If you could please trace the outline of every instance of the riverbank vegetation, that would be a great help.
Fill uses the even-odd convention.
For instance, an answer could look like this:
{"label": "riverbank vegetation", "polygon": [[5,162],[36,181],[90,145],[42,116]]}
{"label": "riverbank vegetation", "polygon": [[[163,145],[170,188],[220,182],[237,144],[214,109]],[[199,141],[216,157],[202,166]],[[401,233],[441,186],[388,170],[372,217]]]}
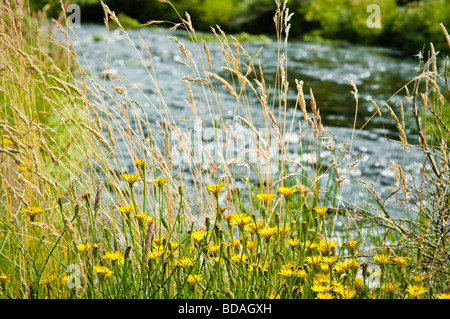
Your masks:
{"label": "riverbank vegetation", "polygon": [[[290,0],[288,6],[294,15],[291,19],[290,38],[317,41],[325,39],[342,40],[360,44],[377,45],[397,48],[408,56],[415,55],[432,41],[437,51],[449,52],[445,39],[438,24],[450,25],[450,2],[443,0],[364,0],[360,1],[344,0]],[[180,13],[189,12],[194,27],[198,31],[210,31],[211,27],[218,25],[227,33],[238,33],[245,32],[251,34],[277,35],[273,22],[269,24],[276,10],[276,2],[271,0],[249,0],[245,1],[229,0],[176,0],[171,2]],[[177,21],[178,17],[172,8],[164,1],[155,0],[143,1],[133,1],[108,0],[104,1],[115,13],[122,15],[124,28],[128,26],[127,21],[134,21],[143,24],[151,20]],[[99,0],[73,0],[70,4],[80,4],[83,22],[103,23],[104,14]],[[50,15],[57,17],[61,11],[60,0],[32,2],[33,9],[47,8]],[[369,5],[377,5],[380,13],[379,27],[369,28],[366,21],[374,22],[372,14],[377,10]]]}
{"label": "riverbank vegetation", "polygon": [[[382,198],[370,184],[357,180],[354,185],[343,185],[344,173],[359,162],[352,152],[352,141],[338,142],[330,130],[322,125],[320,106],[315,104],[313,91],[305,93],[303,80],[296,81],[297,99],[295,110],[304,115],[300,124],[287,117],[287,68],[285,56],[291,16],[284,3],[277,1],[274,22],[279,49],[277,77],[268,83],[256,55],[250,55],[238,40],[216,27],[213,32],[224,59],[223,69],[230,73],[231,82],[219,75],[209,59],[209,43],[197,40],[191,15],[178,16],[179,23],[190,35],[196,52],[190,52],[179,38],[171,37],[179,46],[187,72],[178,76],[186,88],[186,104],[212,133],[214,150],[203,148],[200,162],[190,146],[195,135],[186,134],[189,123],[175,120],[159,89],[151,55],[140,57],[160,98],[148,101],[161,115],[153,125],[140,105],[128,96],[127,91],[139,87],[105,68],[101,76],[111,82],[100,81],[81,66],[70,28],[55,21],[50,25],[37,25],[36,18],[18,3],[2,6],[0,36],[4,38],[0,58],[5,67],[1,71],[0,261],[0,298],[287,298],[292,299],[449,298],[448,240],[449,222],[449,128],[440,119],[444,106],[444,95],[450,96],[447,81],[447,68],[440,70],[435,46],[421,59],[417,77],[396,92],[410,103],[394,110],[387,104],[375,106],[374,116],[393,118],[397,125],[400,142],[407,148],[420,148],[424,153],[421,174],[417,180],[406,180],[400,164],[391,161],[395,179],[390,196]],[[224,93],[236,103],[235,121],[243,125],[254,147],[237,153],[230,152],[228,147],[240,139],[234,128],[223,121],[221,99]],[[291,161],[286,155],[287,133],[299,135],[298,153],[314,159],[309,163]],[[368,196],[351,205],[339,196],[341,187],[363,188]],[[416,121],[419,142],[406,140],[404,118],[410,108]],[[126,39],[136,48],[118,19],[107,5],[103,5],[107,28],[112,20]],[[404,215],[391,216],[387,198],[395,198]],[[256,106],[264,116],[264,127],[257,127],[251,119]],[[355,83],[349,82],[358,109],[358,92]],[[53,27],[63,35],[63,41],[52,36]],[[123,157],[131,158],[132,166],[123,166]],[[434,122],[434,134],[427,134],[430,121]],[[450,45],[444,24],[440,30]],[[257,184],[250,181],[250,174],[258,176]],[[118,140],[122,140],[125,147],[118,148]],[[325,165],[325,159],[330,159],[333,165]],[[307,136],[307,144],[302,143],[302,136]],[[274,146],[279,156],[273,158]]]}

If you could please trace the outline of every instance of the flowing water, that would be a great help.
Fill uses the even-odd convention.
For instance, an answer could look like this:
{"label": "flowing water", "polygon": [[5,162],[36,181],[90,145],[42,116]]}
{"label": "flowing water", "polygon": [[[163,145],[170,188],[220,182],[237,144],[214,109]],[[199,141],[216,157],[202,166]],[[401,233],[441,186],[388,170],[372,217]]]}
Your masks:
{"label": "flowing water", "polygon": [[[417,60],[403,58],[391,49],[334,43],[307,43],[299,41],[290,41],[287,52],[288,78],[291,88],[288,96],[289,108],[287,112],[288,122],[294,119],[294,133],[302,116],[301,111],[294,111],[297,97],[294,79],[304,81],[305,96],[309,105],[309,89],[312,89],[325,126],[336,136],[336,150],[344,143],[352,141],[352,158],[362,155],[355,166],[347,168],[341,164],[341,175],[346,177],[339,192],[343,201],[357,204],[364,195],[359,179],[374,184],[376,190],[383,196],[388,195],[394,182],[390,161],[395,161],[403,167],[407,178],[419,175],[422,157],[420,153],[411,149],[405,153],[399,143],[395,125],[385,108],[383,118],[374,115],[375,109],[371,102],[371,98],[380,106],[405,84],[416,75]],[[119,31],[107,31],[103,25],[85,25],[75,30],[77,37],[73,39],[80,47],[79,53],[87,70],[93,74],[103,73],[105,63],[109,72],[119,75],[136,85],[137,89],[127,88],[129,97],[141,105],[152,126],[169,114],[160,106],[161,100],[145,68],[151,66],[147,59],[142,62],[130,44]],[[176,35],[196,57],[194,46],[178,31],[170,33],[164,29],[141,29],[128,31],[140,54],[146,59],[146,49],[140,38],[146,43],[151,53],[158,83],[174,121],[183,120],[194,121],[193,112],[186,102],[187,96],[186,86],[181,80],[183,73],[192,77],[191,68],[180,62],[185,60],[177,44],[167,38]],[[277,68],[277,45],[274,41],[270,43],[245,43],[244,47],[252,55],[263,47],[258,59],[263,67],[266,83],[273,83]],[[307,167],[309,161],[315,161],[307,151],[305,155],[299,154],[298,134],[287,134],[289,156],[292,160],[300,161]],[[217,43],[208,43],[213,66],[218,74],[226,79],[231,80],[229,73],[220,69],[224,62],[224,58]],[[225,122],[235,119],[235,99],[223,93],[220,102]],[[265,122],[257,100],[248,97],[255,127],[263,127]],[[391,107],[397,111],[401,99],[405,106],[405,113],[409,113],[406,100],[399,95],[389,100]],[[124,147],[123,162],[131,171],[133,164]],[[357,111],[352,87],[347,79],[354,82],[358,90],[358,106]],[[97,80],[108,88],[113,83],[107,78],[97,74]],[[391,210],[398,215],[402,213],[401,204],[393,201]],[[407,135],[415,141],[411,121],[407,118]],[[303,126],[302,144],[308,146],[306,130]],[[155,131],[155,140],[159,131],[158,127]],[[327,159],[325,165],[331,164]]]}

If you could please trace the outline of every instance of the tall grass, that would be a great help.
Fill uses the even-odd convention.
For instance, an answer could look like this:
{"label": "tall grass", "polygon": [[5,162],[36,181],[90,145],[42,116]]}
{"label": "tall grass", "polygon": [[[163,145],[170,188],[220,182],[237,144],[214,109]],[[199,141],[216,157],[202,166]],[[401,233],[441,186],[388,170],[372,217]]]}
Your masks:
{"label": "tall grass", "polygon": [[[288,69],[286,58],[291,15],[285,3],[278,2],[274,20],[278,36],[277,75],[272,84],[265,81],[263,65],[234,38],[229,39],[219,26],[212,29],[225,61],[221,69],[229,73],[231,80],[225,79],[211,60],[207,42],[198,40],[189,15],[183,16],[171,29],[182,28],[189,34],[195,51],[190,51],[179,38],[170,37],[179,47],[187,72],[179,75],[186,87],[186,102],[192,110],[193,121],[180,120],[167,105],[146,43],[147,55],[143,57],[113,12],[103,3],[106,29],[112,20],[142,61],[159,97],[158,102],[141,93],[160,116],[156,127],[150,123],[143,108],[128,96],[128,89],[140,90],[138,86],[109,71],[106,63],[102,75],[112,83],[98,81],[86,66],[81,67],[83,51],[71,42],[77,35],[54,20],[54,25],[65,37],[65,44],[52,37],[34,42],[52,31],[35,27],[24,28],[23,22],[37,23],[20,5],[2,6],[1,36],[6,38],[0,58],[7,68],[2,71],[2,104],[0,270],[1,296],[5,298],[398,298],[434,298],[445,291],[445,268],[436,262],[446,259],[446,212],[423,206],[418,220],[397,220],[380,204],[381,215],[364,202],[353,210],[346,209],[340,199],[341,166],[352,165],[352,141],[337,151],[333,134],[322,125],[320,112],[312,91],[307,105],[302,81],[296,81],[298,100],[294,111],[303,113],[302,123],[287,117]],[[311,168],[288,157],[285,135],[298,133],[299,154],[311,157]],[[234,98],[236,114],[230,123],[225,120],[221,97],[224,93]],[[52,43],[65,58],[66,67],[57,64],[43,43]],[[192,148],[204,137],[196,134],[196,126],[211,133],[213,142],[198,149]],[[428,89],[438,90],[427,68],[416,80],[427,79]],[[258,127],[251,118],[256,104],[264,119],[264,126]],[[333,164],[326,169],[322,158],[331,158]],[[417,84],[414,95],[426,101]],[[357,87],[350,81],[358,109]],[[422,183],[431,183],[441,190],[435,180],[427,178]],[[336,227],[338,218],[345,222],[343,230]],[[398,241],[388,245],[379,236]],[[422,191],[418,202],[422,204],[427,194]],[[401,182],[401,167],[394,165]],[[374,237],[380,241],[370,242],[366,236]],[[368,235],[361,229],[370,226]],[[22,36],[30,31],[27,42]],[[378,225],[394,234],[379,230]],[[134,164],[125,168],[126,161]]]}

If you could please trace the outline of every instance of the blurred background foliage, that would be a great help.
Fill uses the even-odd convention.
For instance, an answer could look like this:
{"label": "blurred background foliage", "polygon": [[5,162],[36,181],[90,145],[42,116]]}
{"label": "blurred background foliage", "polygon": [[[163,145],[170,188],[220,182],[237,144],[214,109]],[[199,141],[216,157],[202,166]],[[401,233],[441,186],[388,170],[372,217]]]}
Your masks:
{"label": "blurred background foliage", "polygon": [[[446,0],[290,0],[287,5],[294,15],[291,21],[290,38],[319,41],[326,39],[344,40],[354,43],[392,47],[402,50],[406,55],[416,54],[432,41],[437,50],[448,51],[448,46],[439,24],[443,23],[446,27],[450,27],[450,1]],[[184,18],[184,11],[190,14],[195,28],[199,31],[209,31],[211,26],[219,25],[227,32],[247,32],[253,34],[274,34],[273,15],[276,9],[275,0],[171,0],[172,4]],[[152,20],[164,20],[179,22],[176,12],[166,3],[156,0],[103,0],[114,12],[133,26],[133,19],[140,24]],[[104,14],[99,0],[73,0],[69,2],[80,5],[82,12],[82,22],[91,22],[102,23]],[[62,11],[60,0],[35,0],[29,2],[33,10],[39,10],[45,7],[49,16],[58,17]],[[371,13],[367,9],[370,4],[377,4],[381,10],[381,28],[368,28],[366,22]]]}

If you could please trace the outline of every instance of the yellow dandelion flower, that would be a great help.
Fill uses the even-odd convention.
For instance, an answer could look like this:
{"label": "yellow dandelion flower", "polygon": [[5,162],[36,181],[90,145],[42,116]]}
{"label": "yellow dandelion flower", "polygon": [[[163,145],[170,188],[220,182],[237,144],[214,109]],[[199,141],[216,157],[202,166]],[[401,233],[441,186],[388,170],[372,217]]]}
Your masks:
{"label": "yellow dandelion flower", "polygon": [[294,275],[295,272],[294,272],[296,264],[294,263],[288,263],[286,264],[281,266],[281,268],[279,274],[284,277],[287,278],[288,278]]}
{"label": "yellow dandelion flower", "polygon": [[324,216],[327,212],[328,211],[328,207],[318,207],[318,205],[315,209],[316,213],[320,216]]}
{"label": "yellow dandelion flower", "polygon": [[310,263],[313,266],[318,266],[322,260],[322,256],[318,255],[313,255],[315,256],[309,256],[305,258],[306,262]]}
{"label": "yellow dandelion flower", "polygon": [[252,217],[247,214],[243,213],[238,213],[240,214],[235,214],[231,215],[231,218],[229,222],[230,225],[235,225],[239,227],[239,228],[243,228],[245,224],[246,224],[252,220]]}
{"label": "yellow dandelion flower", "polygon": [[278,192],[282,194],[285,198],[288,198],[293,194],[298,191],[296,187],[289,187],[291,188],[285,187],[279,187],[278,190]]}
{"label": "yellow dandelion flower", "polygon": [[264,272],[267,272],[269,268],[269,266],[268,262],[265,262],[264,265],[259,262],[260,263],[254,263],[248,266],[247,270],[251,272],[255,270],[256,269],[260,269]]}
{"label": "yellow dandelion flower", "polygon": [[402,257],[395,256],[397,257],[393,257],[392,260],[396,265],[399,268],[401,268],[405,266],[406,262],[406,260]]}
{"label": "yellow dandelion flower", "polygon": [[385,291],[389,294],[393,294],[397,291],[400,286],[400,283],[387,283],[389,284],[384,284],[382,288],[383,288],[384,292]]}
{"label": "yellow dandelion flower", "polygon": [[119,207],[118,205],[118,210],[124,214],[128,216],[130,215],[133,210],[135,210],[135,209],[134,205],[120,205]]}
{"label": "yellow dandelion flower", "polygon": [[207,234],[207,232],[205,231],[196,231],[191,234],[191,240],[195,242],[195,243],[199,243],[202,242]]}
{"label": "yellow dandelion flower", "polygon": [[319,251],[324,255],[327,255],[333,251],[333,250],[337,245],[337,244],[334,240],[330,240],[328,241],[324,239],[323,239],[319,241],[318,246]]}
{"label": "yellow dandelion flower", "polygon": [[149,259],[151,260],[155,260],[162,256],[165,252],[165,249],[161,250],[162,249],[158,249],[154,251],[150,251],[148,254]]}
{"label": "yellow dandelion flower", "polygon": [[190,267],[195,263],[189,258],[179,258],[181,259],[177,259],[176,262],[177,265],[183,267],[181,268],[186,268]]}
{"label": "yellow dandelion flower", "polygon": [[2,140],[1,144],[3,147],[12,146],[15,144],[9,139],[7,138],[2,138]]}
{"label": "yellow dandelion flower", "polygon": [[284,227],[279,227],[278,230],[279,234],[285,234],[291,230],[291,226],[287,225],[282,226]]}
{"label": "yellow dandelion flower", "polygon": [[412,278],[415,283],[422,283],[426,277],[427,276],[421,275],[414,275],[413,278]]}
{"label": "yellow dandelion flower", "polygon": [[157,183],[158,187],[161,189],[163,188],[165,184],[168,180],[168,178],[156,178],[155,177],[154,182]]}
{"label": "yellow dandelion flower", "polygon": [[221,244],[216,244],[218,245],[208,245],[208,249],[209,249],[211,253],[216,254],[220,251]]}
{"label": "yellow dandelion flower", "polygon": [[235,249],[240,247],[241,245],[241,241],[239,240],[232,240],[229,245],[231,248],[235,248]]}
{"label": "yellow dandelion flower", "polygon": [[50,286],[52,282],[56,279],[56,276],[52,275],[51,275],[47,277],[45,277],[40,279],[39,283],[45,286]]}
{"label": "yellow dandelion flower", "polygon": [[257,247],[258,243],[258,241],[248,241],[246,244],[247,250],[248,248],[251,252],[252,251]]}
{"label": "yellow dandelion flower", "polygon": [[382,267],[383,267],[388,263],[389,263],[391,256],[390,254],[383,254],[379,255],[374,255],[373,257],[376,262]]}
{"label": "yellow dandelion flower", "polygon": [[297,278],[304,279],[308,277],[308,276],[307,272],[302,268],[297,268],[294,272],[294,276],[299,277]]}
{"label": "yellow dandelion flower", "polygon": [[91,243],[86,243],[84,244],[79,244],[77,245],[77,249],[82,252],[87,253],[93,246],[93,244]]}
{"label": "yellow dandelion flower", "polygon": [[12,275],[7,275],[2,272],[0,276],[0,283],[4,285],[5,283],[6,285],[6,283],[11,276]]}
{"label": "yellow dandelion flower", "polygon": [[357,244],[357,241],[353,240],[348,240],[350,241],[346,241],[343,245],[344,246],[346,246],[350,248],[351,249],[355,248]]}
{"label": "yellow dandelion flower", "polygon": [[247,263],[247,257],[244,253],[243,255],[235,255],[231,256],[231,260],[236,263],[240,264],[241,263]]}
{"label": "yellow dandelion flower", "polygon": [[439,299],[450,299],[450,294],[448,293],[440,293],[436,295],[436,298]]}
{"label": "yellow dandelion flower", "polygon": [[334,295],[329,292],[318,292],[315,299],[334,299]]}
{"label": "yellow dandelion flower", "polygon": [[261,221],[257,221],[255,225],[255,223],[246,224],[244,228],[244,230],[245,230],[251,233],[255,233],[257,230],[263,226],[264,222],[262,219]]}
{"label": "yellow dandelion flower", "polygon": [[101,279],[107,279],[111,277],[114,272],[115,271],[111,270],[104,266],[100,266],[98,265],[93,267],[95,272],[99,275]]}
{"label": "yellow dandelion flower", "polygon": [[356,290],[347,288],[348,287],[339,286],[339,288],[336,288],[334,291],[340,295],[341,299],[351,299],[355,297],[356,295]]}
{"label": "yellow dandelion flower", "polygon": [[326,263],[329,267],[330,266],[334,263],[339,259],[337,256],[325,256],[322,258],[322,262]]}
{"label": "yellow dandelion flower", "polygon": [[203,279],[203,276],[200,274],[196,275],[189,275],[187,279],[187,281],[190,285],[194,286],[200,281]]}
{"label": "yellow dandelion flower", "polygon": [[222,184],[211,184],[206,186],[206,187],[210,192],[216,196],[217,196],[224,186],[223,182]]}
{"label": "yellow dandelion flower", "polygon": [[275,295],[276,294],[272,293],[268,295],[266,295],[267,300],[268,299],[279,299],[281,298],[279,294]]}
{"label": "yellow dandelion flower", "polygon": [[115,251],[111,252],[105,252],[105,254],[101,257],[113,263],[114,263],[117,261],[118,261],[122,264],[124,264],[124,255],[119,251]]}
{"label": "yellow dandelion flower", "polygon": [[407,293],[409,298],[413,299],[415,298],[420,299],[428,290],[424,287],[421,285],[413,285],[409,284],[406,289]]}
{"label": "yellow dandelion flower", "polygon": [[300,240],[298,239],[288,239],[287,241],[288,245],[292,248],[294,248],[300,244]]}
{"label": "yellow dandelion flower", "polygon": [[140,175],[138,174],[122,174],[122,178],[131,186],[129,187],[133,186],[133,185],[136,181],[140,179]]}
{"label": "yellow dandelion flower", "polygon": [[142,159],[136,159],[135,162],[136,165],[143,169],[145,168],[145,162],[144,158],[140,158]]}
{"label": "yellow dandelion flower", "polygon": [[273,193],[260,193],[262,194],[257,194],[256,197],[262,202],[266,205],[271,202],[274,201],[275,194]]}
{"label": "yellow dandelion flower", "polygon": [[304,247],[310,251],[311,251],[318,246],[317,243],[309,241],[308,239],[303,245],[304,245]]}
{"label": "yellow dandelion flower", "polygon": [[321,285],[314,284],[311,288],[314,292],[319,293],[325,293],[330,291],[331,290],[331,286],[329,284]]}
{"label": "yellow dandelion flower", "polygon": [[276,227],[265,227],[258,230],[258,234],[262,236],[267,239],[268,239],[277,232],[278,228],[278,227],[274,226]]}
{"label": "yellow dandelion flower", "polygon": [[43,209],[40,207],[30,207],[30,208],[22,210],[22,214],[23,213],[28,216],[29,216],[31,221],[34,221],[35,217],[40,214],[43,213]]}

